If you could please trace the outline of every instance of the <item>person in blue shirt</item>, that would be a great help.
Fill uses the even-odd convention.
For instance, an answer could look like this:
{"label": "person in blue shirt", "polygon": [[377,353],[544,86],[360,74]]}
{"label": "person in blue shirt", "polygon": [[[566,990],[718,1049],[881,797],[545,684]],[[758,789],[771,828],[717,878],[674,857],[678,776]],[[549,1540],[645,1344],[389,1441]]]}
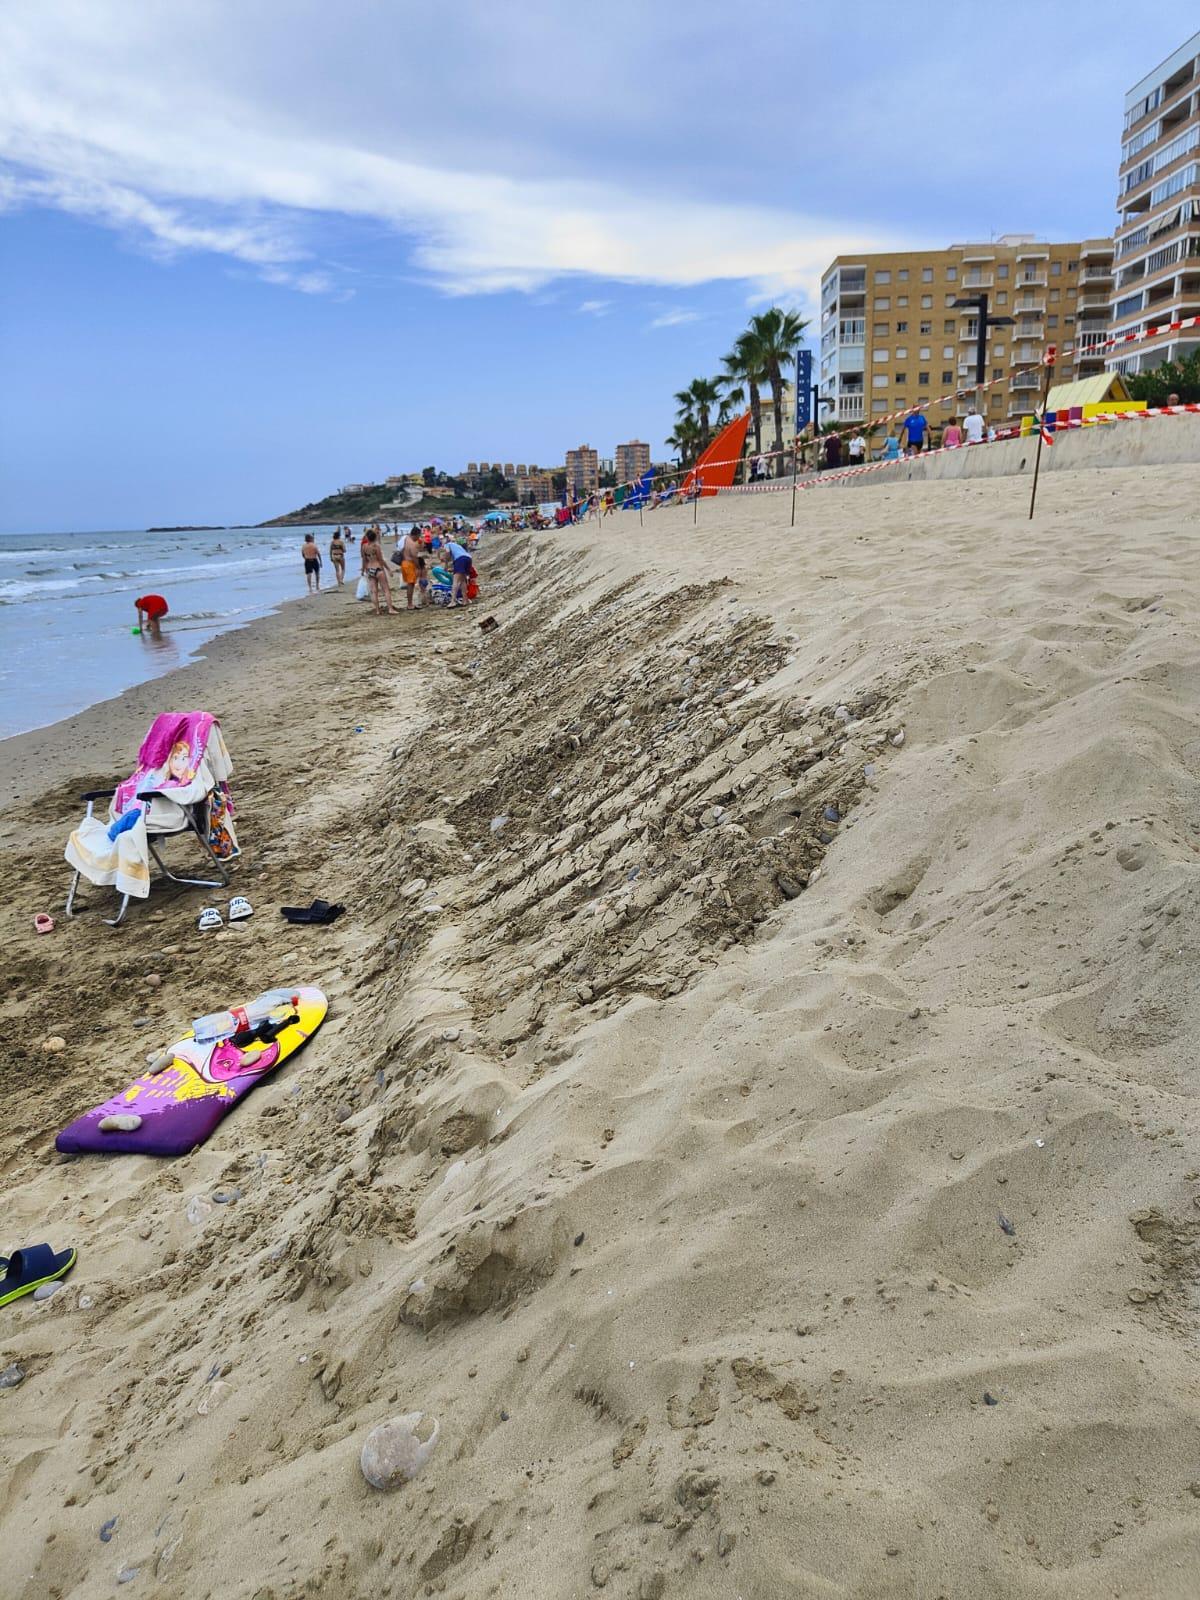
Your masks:
{"label": "person in blue shirt", "polygon": [[905,417],[903,424],[905,449],[907,454],[912,455],[921,451],[925,446],[929,424],[923,413],[918,410]]}
{"label": "person in blue shirt", "polygon": [[455,540],[451,539],[448,543],[448,551],[452,561],[453,576],[452,583],[452,605],[457,606],[465,606],[467,602],[467,587],[472,563],[470,553]]}
{"label": "person in blue shirt", "polygon": [[898,441],[894,435],[889,434],[886,439],[882,459],[888,461],[898,460],[901,456],[901,449]]}

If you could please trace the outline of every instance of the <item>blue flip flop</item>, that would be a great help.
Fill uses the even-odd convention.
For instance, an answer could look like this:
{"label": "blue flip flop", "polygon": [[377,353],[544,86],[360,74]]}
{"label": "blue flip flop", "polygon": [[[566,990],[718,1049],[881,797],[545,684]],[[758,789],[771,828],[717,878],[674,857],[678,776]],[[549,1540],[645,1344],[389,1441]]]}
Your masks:
{"label": "blue flip flop", "polygon": [[0,1306],[31,1292],[42,1285],[63,1278],[76,1263],[77,1251],[73,1248],[55,1252],[46,1242],[13,1252],[10,1258],[0,1257],[0,1265],[7,1269],[0,1283]]}

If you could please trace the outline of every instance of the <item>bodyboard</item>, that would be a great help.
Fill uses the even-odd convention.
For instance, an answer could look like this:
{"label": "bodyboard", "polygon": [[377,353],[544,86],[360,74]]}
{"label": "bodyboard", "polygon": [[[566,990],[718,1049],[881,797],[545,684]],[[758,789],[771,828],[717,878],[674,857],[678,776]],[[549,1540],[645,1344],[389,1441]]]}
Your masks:
{"label": "bodyboard", "polygon": [[[166,1156],[184,1154],[204,1142],[230,1110],[279,1065],[297,1052],[315,1032],[327,1014],[328,1002],[321,989],[310,986],[297,986],[289,991],[296,1001],[281,1002],[270,1014],[271,1021],[294,1015],[299,1019],[284,1026],[269,1044],[254,1039],[242,1049],[230,1040],[197,1042],[190,1030],[170,1048],[170,1061],[159,1069],[146,1071],[123,1091],[83,1114],[57,1135],[55,1148],[64,1153],[133,1153]],[[138,1115],[142,1125],[129,1131],[100,1129],[103,1118]]]}

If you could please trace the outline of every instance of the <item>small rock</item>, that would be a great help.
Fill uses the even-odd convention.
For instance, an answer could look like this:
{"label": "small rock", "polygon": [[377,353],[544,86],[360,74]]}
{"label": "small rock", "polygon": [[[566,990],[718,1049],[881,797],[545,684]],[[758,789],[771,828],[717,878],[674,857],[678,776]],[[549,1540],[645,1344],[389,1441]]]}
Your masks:
{"label": "small rock", "polygon": [[591,1575],[593,1585],[598,1588],[602,1588],[608,1584],[610,1574],[608,1568],[603,1562],[597,1562],[592,1566]]}
{"label": "small rock", "polygon": [[428,885],[428,880],[424,878],[415,878],[405,883],[400,890],[401,895],[407,898],[413,898],[424,890]]}
{"label": "small rock", "polygon": [[140,1569],[136,1567],[123,1567],[117,1574],[116,1580],[118,1584],[125,1584],[131,1581],[137,1577]]}
{"label": "small rock", "polygon": [[489,825],[491,833],[496,834],[506,826],[510,818],[505,815],[493,816]]}
{"label": "small rock", "polygon": [[892,736],[890,741],[893,746],[899,748],[905,743],[905,729],[900,729]]}
{"label": "small rock", "polygon": [[847,724],[853,719],[849,710],[845,705],[840,705],[835,708],[834,714],[834,718],[838,723]]}
{"label": "small rock", "polygon": [[117,1526],[118,1518],[114,1516],[105,1522],[101,1527],[99,1531],[100,1542],[109,1543]]}
{"label": "small rock", "polygon": [[782,875],[777,875],[775,881],[778,889],[785,899],[790,900],[797,898],[803,890],[803,884],[798,880]]}
{"label": "small rock", "polygon": [[58,1053],[66,1048],[66,1041],[63,1036],[54,1035],[45,1039],[41,1046],[43,1053],[51,1054]]}
{"label": "small rock", "polygon": [[718,1535],[717,1548],[718,1556],[724,1558],[730,1554],[736,1544],[736,1534],[723,1531]]}
{"label": "small rock", "polygon": [[0,1372],[0,1390],[15,1389],[25,1380],[26,1374],[23,1368],[17,1363],[12,1363]]}
{"label": "small rock", "polygon": [[877,768],[875,762],[866,762],[863,768],[864,776],[868,778],[873,777],[876,773]]}
{"label": "small rock", "polygon": [[155,972],[147,975],[144,980],[147,987],[154,988],[160,987],[163,981],[161,975]]}
{"label": "small rock", "polygon": [[998,1222],[1001,1229],[1007,1236],[1015,1236],[1017,1231],[1014,1224],[1011,1221],[1003,1212],[998,1212]]}
{"label": "small rock", "polygon": [[420,908],[423,914],[428,915],[440,914],[444,909],[443,905],[437,902],[431,902],[424,905]]}
{"label": "small rock", "polygon": [[1135,1286],[1127,1290],[1127,1297],[1129,1301],[1137,1305],[1146,1304],[1150,1297],[1145,1289]]}
{"label": "small rock", "polygon": [[348,1103],[341,1103],[336,1108],[334,1113],[335,1121],[339,1124],[349,1119],[353,1114],[353,1109]]}
{"label": "small rock", "polygon": [[824,806],[822,814],[825,821],[837,824],[841,819],[841,815],[838,807],[831,803]]}
{"label": "small rock", "polygon": [[413,1480],[421,1470],[435,1449],[440,1435],[440,1425],[436,1419],[427,1419],[422,1412],[414,1412],[390,1420],[375,1427],[368,1435],[360,1455],[360,1468],[367,1482],[376,1489],[389,1490]]}
{"label": "small rock", "polygon": [[999,1404],[998,1399],[988,1391],[984,1391],[983,1399],[986,1406],[995,1406]]}
{"label": "small rock", "polygon": [[220,1205],[234,1203],[242,1197],[242,1191],[239,1187],[235,1186],[228,1190],[218,1190],[213,1193],[212,1198],[214,1203]]}
{"label": "small rock", "polygon": [[585,1238],[585,1233],[582,1231],[574,1237],[574,1246],[577,1247],[583,1243]]}
{"label": "small rock", "polygon": [[[522,1364],[528,1361],[530,1352],[527,1346],[518,1350],[516,1357],[518,1363]],[[2,1381],[2,1375],[0,1375],[0,1381]]]}
{"label": "small rock", "polygon": [[461,1029],[454,1027],[449,1027],[442,1030],[441,1037],[446,1042],[456,1042],[460,1037],[461,1033]]}
{"label": "small rock", "polygon": [[32,1297],[34,1301],[45,1301],[53,1297],[62,1287],[61,1282],[54,1282],[41,1285],[33,1291]]}

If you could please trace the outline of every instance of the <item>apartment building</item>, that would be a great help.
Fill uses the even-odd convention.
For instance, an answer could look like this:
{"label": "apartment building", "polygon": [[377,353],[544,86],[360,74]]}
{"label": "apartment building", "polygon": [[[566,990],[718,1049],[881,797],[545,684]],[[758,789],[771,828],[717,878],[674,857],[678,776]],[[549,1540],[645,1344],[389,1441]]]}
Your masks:
{"label": "apartment building", "polygon": [[613,470],[618,483],[627,483],[634,482],[650,469],[651,461],[650,445],[641,441],[634,440],[615,446]]}
{"label": "apartment building", "polygon": [[[990,242],[957,244],[941,251],[838,256],[822,276],[819,365],[821,394],[835,403],[822,411],[822,421],[859,422],[870,430],[883,417],[917,405],[931,405],[930,420],[939,425],[969,409],[976,375],[977,306],[955,306],[954,301],[987,292],[990,316],[1012,316],[1014,324],[989,330],[984,415],[997,425],[1032,411],[1042,382],[1040,372],[1028,369],[1040,361],[1047,342],[1059,349],[1058,378],[1066,382],[1077,376],[1077,344],[1081,303],[1092,309],[1088,322],[1102,323],[1110,281],[1099,276],[1111,259],[1109,240],[1047,244],[1028,235],[1008,234]],[[1086,260],[1089,293],[1081,302]],[[932,404],[961,389],[960,398]],[[1083,371],[1097,370],[1089,360]]]}
{"label": "apartment building", "polygon": [[543,504],[554,500],[555,496],[552,469],[544,469],[534,465],[518,465],[516,480],[517,499],[520,503],[533,504]]}
{"label": "apartment building", "polygon": [[568,491],[574,499],[596,492],[599,485],[599,452],[585,444],[567,451],[565,467]]}
{"label": "apartment building", "polygon": [[[1198,32],[1130,90],[1125,99],[1124,131],[1119,169],[1118,221],[1114,245],[1115,278],[1112,299],[1112,333],[1116,336],[1200,314],[1200,36]],[[1108,368],[1124,372],[1150,369],[1200,348],[1200,329],[1164,334],[1107,355]]]}

